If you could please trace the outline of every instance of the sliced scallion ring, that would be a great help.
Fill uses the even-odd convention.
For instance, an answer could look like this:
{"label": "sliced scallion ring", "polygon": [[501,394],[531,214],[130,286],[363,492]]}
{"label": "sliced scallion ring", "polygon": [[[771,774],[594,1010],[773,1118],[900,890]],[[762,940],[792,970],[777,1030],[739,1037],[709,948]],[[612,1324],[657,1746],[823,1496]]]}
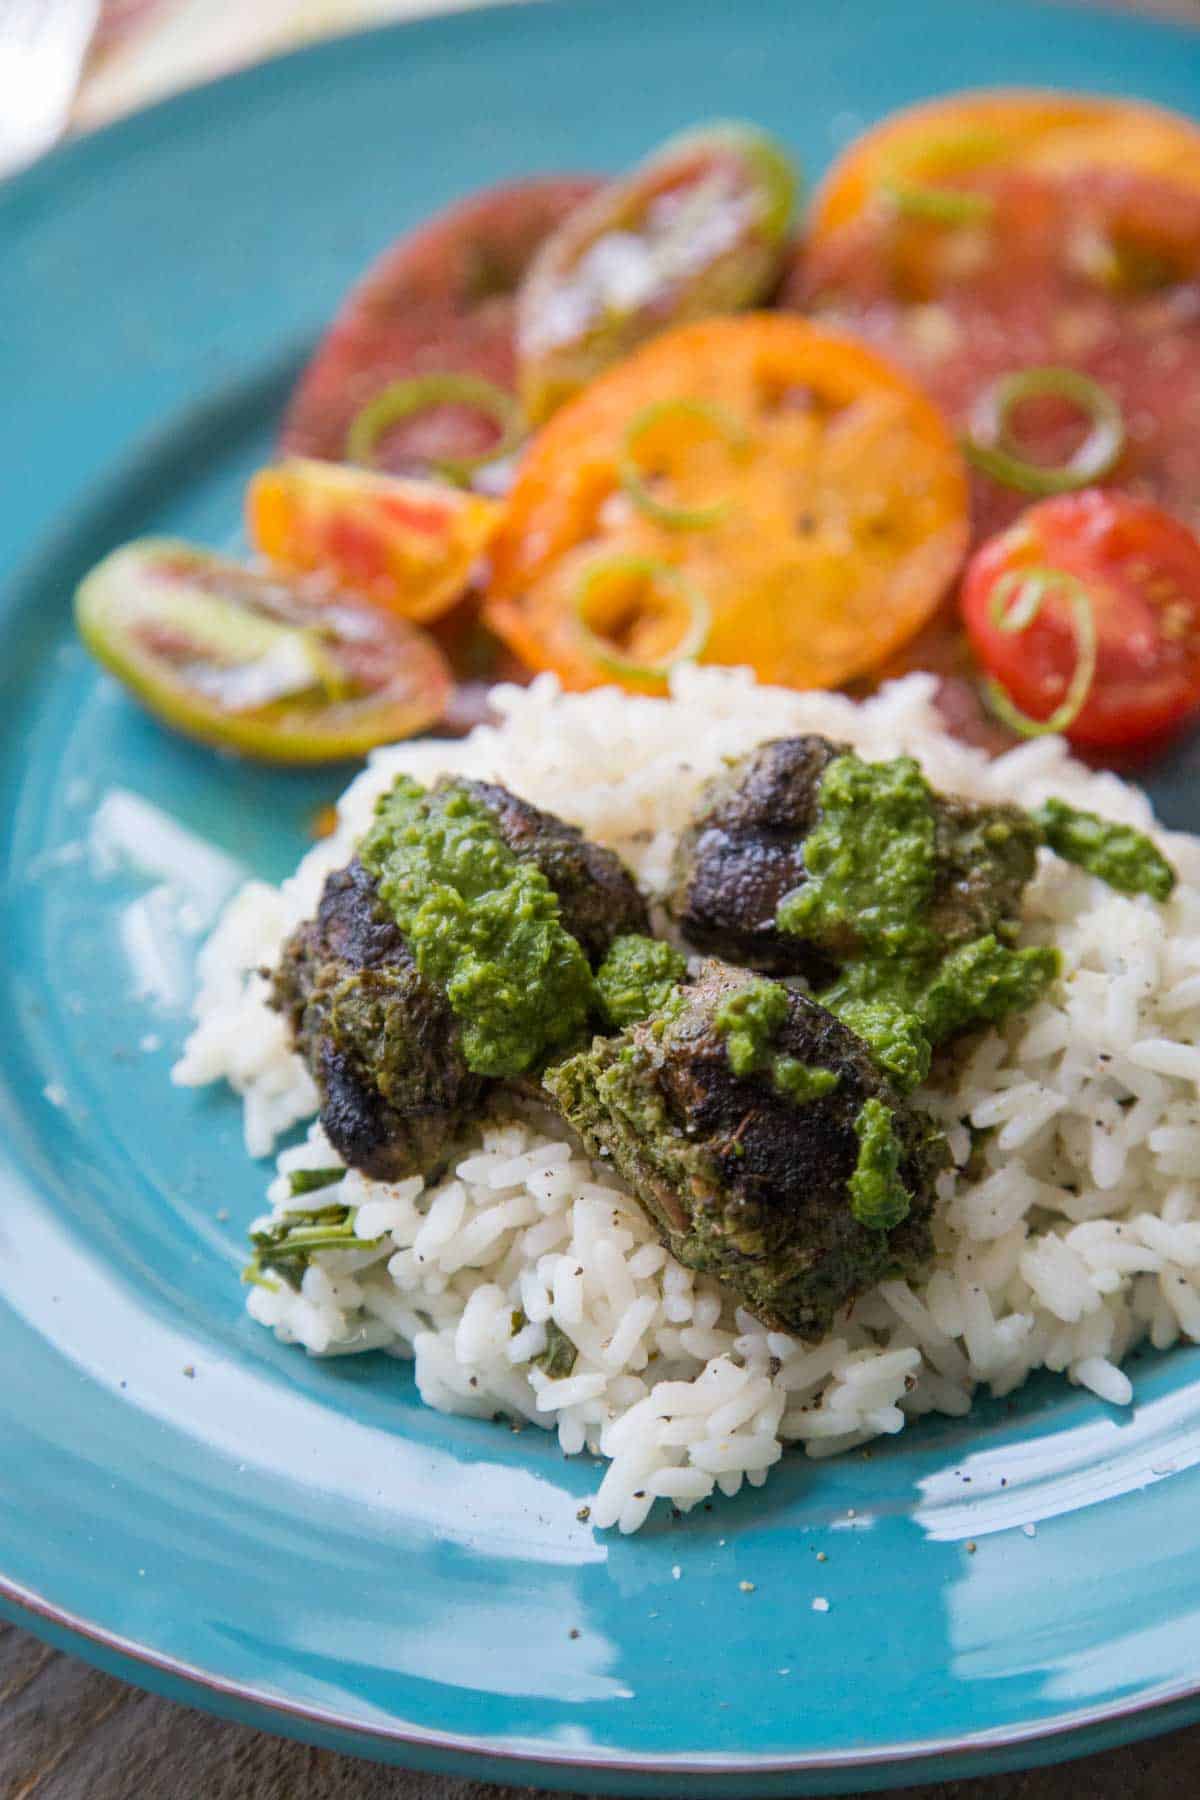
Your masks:
{"label": "sliced scallion ring", "polygon": [[997,583],[989,602],[990,623],[999,632],[1019,635],[1033,624],[1047,596],[1055,591],[1070,602],[1074,618],[1077,658],[1071,681],[1061,703],[1046,720],[1036,720],[1016,706],[1002,685],[991,676],[983,685],[987,704],[999,719],[1024,738],[1067,732],[1084,707],[1095,677],[1097,662],[1097,634],[1092,600],[1085,585],[1069,572],[1046,564],[1008,571]]}
{"label": "sliced scallion ring", "polygon": [[737,421],[724,409],[703,400],[681,397],[653,403],[636,414],[625,431],[619,466],[619,476],[622,487],[637,510],[658,523],[677,529],[702,529],[716,524],[729,511],[729,501],[721,500],[702,506],[688,507],[664,501],[655,495],[638,460],[638,449],[645,434],[665,419],[683,417],[701,421],[722,438],[735,455],[745,449],[747,441],[746,433]]}
{"label": "sliced scallion ring", "polygon": [[[977,398],[963,442],[964,453],[973,465],[1007,486],[1043,497],[1078,490],[1106,477],[1118,462],[1124,449],[1126,436],[1122,409],[1111,393],[1092,378],[1068,367],[1045,366],[1022,369],[999,377]],[[1013,409],[1025,400],[1049,396],[1065,399],[1089,417],[1090,428],[1083,442],[1064,465],[1041,465],[1022,457],[1008,428]]]}
{"label": "sliced scallion ring", "polygon": [[880,192],[893,210],[904,215],[936,223],[952,225],[985,222],[995,214],[995,203],[990,195],[944,186],[888,180],[880,184]]}
{"label": "sliced scallion ring", "polygon": [[523,429],[522,411],[513,397],[493,383],[474,375],[448,372],[431,374],[393,382],[374,395],[353,418],[347,432],[345,454],[348,461],[373,468],[379,443],[388,430],[407,419],[440,406],[457,405],[478,412],[496,423],[500,436],[490,449],[474,457],[434,459],[430,467],[447,480],[463,486],[476,470],[509,454],[519,443]]}
{"label": "sliced scallion ring", "polygon": [[[704,650],[711,628],[711,609],[705,596],[683,573],[658,559],[633,555],[616,555],[596,560],[584,571],[575,589],[573,599],[576,627],[590,658],[603,670],[629,680],[655,682],[662,680],[679,665],[696,659]],[[589,619],[589,607],[598,586],[609,579],[626,577],[654,583],[682,598],[688,610],[688,621],[677,644],[665,656],[645,662],[620,652],[594,628]]]}
{"label": "sliced scallion ring", "polygon": [[995,202],[991,195],[938,184],[919,176],[939,165],[969,170],[995,161],[1005,148],[1002,136],[987,130],[964,130],[957,133],[926,135],[910,146],[905,154],[891,157],[889,169],[879,183],[878,192],[890,208],[907,216],[949,225],[983,223],[995,214]]}

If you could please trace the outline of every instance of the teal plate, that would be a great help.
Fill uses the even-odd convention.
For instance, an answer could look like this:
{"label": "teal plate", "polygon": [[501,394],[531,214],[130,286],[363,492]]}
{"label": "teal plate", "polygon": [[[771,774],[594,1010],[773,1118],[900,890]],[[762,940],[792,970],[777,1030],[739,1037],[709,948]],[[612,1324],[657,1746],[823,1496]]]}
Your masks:
{"label": "teal plate", "polygon": [[[764,1490],[625,1540],[596,1534],[576,1516],[598,1476],[543,1437],[424,1411],[405,1366],[379,1357],[328,1366],[282,1348],[244,1317],[237,1272],[262,1178],[241,1152],[238,1109],[228,1095],[173,1090],[194,935],[239,869],[279,878],[347,772],[300,777],[245,770],[165,736],[92,669],[70,633],[70,592],[85,567],[126,536],[175,531],[219,546],[234,540],[243,478],[266,452],[290,380],[350,279],[395,232],[477,184],[542,169],[621,166],[680,124],[718,114],[753,115],[793,143],[813,173],[866,121],[928,92],[991,81],[1053,83],[1128,92],[1200,111],[1200,38],[1126,18],[998,0],[850,0],[817,9],[788,0],[611,1],[462,14],[334,43],[197,91],[62,151],[0,192],[0,602],[5,636],[0,772],[5,868],[0,1054],[0,1570],[4,1609],[48,1637],[159,1691],[325,1744],[432,1769],[630,1793],[780,1794],[880,1787],[1079,1754],[1200,1715],[1200,1351],[1142,1358],[1128,1416],[1049,1379],[963,1423],[932,1422],[837,1465],[788,1458]],[[158,871],[122,859],[118,826],[132,794],[219,847],[227,859],[198,865],[169,838],[157,843]],[[1199,826],[1196,747],[1151,774],[1169,820]]]}

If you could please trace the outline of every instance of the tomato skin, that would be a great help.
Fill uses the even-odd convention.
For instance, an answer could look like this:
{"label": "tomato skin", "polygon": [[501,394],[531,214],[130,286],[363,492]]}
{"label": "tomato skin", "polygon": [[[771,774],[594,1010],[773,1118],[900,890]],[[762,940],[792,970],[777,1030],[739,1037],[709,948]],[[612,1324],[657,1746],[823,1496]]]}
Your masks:
{"label": "tomato skin", "polygon": [[[541,242],[602,184],[585,176],[526,180],[486,189],[444,210],[388,247],[349,293],[290,398],[280,436],[281,454],[336,461],[345,459],[348,429],[361,408],[390,383],[432,373],[471,372],[509,391],[516,385],[515,296],[527,266]],[[489,447],[493,429],[473,410],[449,406],[422,413],[386,433],[379,447],[378,465],[394,473],[428,474],[432,460],[472,456]]]}
{"label": "tomato skin", "polygon": [[[1020,370],[1064,366],[1097,382],[1123,412],[1126,440],[1112,484],[1162,504],[1200,532],[1200,332],[1200,191],[1123,169],[1092,169],[1063,174],[994,167],[960,178],[957,188],[992,208],[987,222],[950,227],[923,219],[874,210],[798,254],[782,298],[834,329],[850,331],[911,374],[961,431],[972,433],[975,409],[994,383]],[[1017,407],[1013,433],[1027,459],[1050,467],[1067,461],[1082,439],[1082,415],[1067,403],[1042,400]],[[977,544],[1017,520],[1028,496],[979,468],[972,469],[972,526]]]}
{"label": "tomato skin", "polygon": [[455,606],[469,585],[472,568],[492,537],[502,514],[498,505],[484,496],[343,464],[291,457],[256,472],[245,496],[247,529],[255,548],[277,568],[291,574],[326,573],[339,588],[398,616],[428,623]]}
{"label": "tomato skin", "polygon": [[[970,643],[979,663],[1028,717],[1044,721],[1064,698],[1078,654],[1073,613],[1065,597],[1049,592],[1032,623],[1022,632],[1000,631],[991,616],[997,587],[1004,577],[1027,569],[1062,569],[1083,584],[1091,603],[1097,638],[1096,672],[1083,707],[1065,734],[1072,743],[1099,748],[1126,747],[1166,734],[1200,711],[1200,540],[1174,516],[1151,503],[1115,491],[1091,488],[1032,506],[1016,524],[983,545],[969,563],[962,587],[961,607]],[[1002,596],[1005,609],[1013,603],[1015,591]]]}
{"label": "tomato skin", "polygon": [[[576,627],[579,582],[599,556],[665,565],[696,588],[711,608],[712,626],[698,660],[725,666],[750,665],[761,681],[801,687],[833,687],[875,668],[926,621],[958,572],[967,541],[965,470],[943,418],[915,386],[867,348],[788,315],[764,312],[722,316],[675,327],[649,341],[562,407],[526,448],[490,553],[491,575],[484,615],[494,632],[533,668],[553,670],[568,688],[583,689],[620,680],[644,693],[646,681],[598,662]],[[745,448],[733,457],[722,434],[692,439],[671,479],[684,484],[703,455],[720,459],[720,477],[701,491],[673,486],[671,497],[689,505],[721,500],[723,511],[703,529],[677,529],[631,505],[621,490],[620,468],[628,426],[653,405],[682,399],[711,405],[746,431]],[[673,642],[644,640],[631,645],[638,661],[660,659]]]}
{"label": "tomato skin", "polygon": [[1099,167],[1163,176],[1195,191],[1200,185],[1200,132],[1191,118],[1141,101],[1053,89],[964,90],[894,112],[856,138],[828,171],[815,196],[807,227],[809,241],[821,241],[877,203],[880,186],[897,168],[916,181],[936,181],[956,141],[968,147],[968,166],[1019,168],[1063,173]]}

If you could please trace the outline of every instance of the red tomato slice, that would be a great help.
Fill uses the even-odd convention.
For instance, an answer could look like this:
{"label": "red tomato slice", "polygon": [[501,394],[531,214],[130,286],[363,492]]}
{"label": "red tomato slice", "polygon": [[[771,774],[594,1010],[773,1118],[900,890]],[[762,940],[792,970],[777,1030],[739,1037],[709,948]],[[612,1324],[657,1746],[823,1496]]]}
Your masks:
{"label": "red tomato slice", "polygon": [[1177,519],[1153,504],[1114,491],[1091,489],[1033,505],[1016,525],[986,543],[970,561],[962,589],[962,610],[973,651],[1015,706],[1033,720],[1046,721],[1065,698],[1080,655],[1074,610],[1065,593],[1048,587],[1040,609],[1024,631],[1004,631],[995,621],[997,603],[1003,616],[1016,601],[1022,571],[1061,570],[1083,586],[1091,609],[1097,638],[1095,674],[1080,711],[1064,733],[1074,743],[1099,747],[1127,746],[1166,733],[1200,710],[1200,540]]}
{"label": "red tomato slice", "polygon": [[[801,252],[783,297],[829,327],[861,338],[912,375],[959,429],[970,431],[977,401],[1003,376],[1024,370],[1066,367],[1095,381],[1120,409],[1125,429],[1125,450],[1108,480],[1175,513],[1200,529],[1200,193],[1126,170],[1090,169],[1062,175],[986,169],[963,176],[943,192],[986,205],[986,217],[946,221],[876,209]],[[1086,425],[1078,407],[1049,397],[1020,403],[1011,422],[1023,458],[1050,467],[1063,464],[1077,451]],[[972,524],[977,543],[1016,520],[1029,500],[1025,492],[976,469],[972,476]]]}
{"label": "red tomato slice", "polygon": [[[517,289],[539,244],[600,184],[587,177],[530,180],[485,190],[439,214],[386,250],[351,291],[290,399],[279,444],[285,454],[338,461],[344,459],[349,425],[364,405],[395,381],[432,374],[475,374],[507,391],[515,389],[514,321]],[[387,432],[378,447],[377,466],[394,473],[425,474],[438,458],[476,456],[490,447],[496,428],[486,416],[455,403],[419,412]]]}

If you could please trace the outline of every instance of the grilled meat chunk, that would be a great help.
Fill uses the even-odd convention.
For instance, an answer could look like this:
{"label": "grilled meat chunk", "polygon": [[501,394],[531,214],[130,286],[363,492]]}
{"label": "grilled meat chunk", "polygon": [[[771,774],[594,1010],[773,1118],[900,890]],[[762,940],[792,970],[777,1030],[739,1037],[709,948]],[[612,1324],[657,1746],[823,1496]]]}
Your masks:
{"label": "grilled meat chunk", "polygon": [[704,810],[681,836],[674,859],[672,888],[668,903],[685,937],[703,951],[764,972],[806,974],[818,981],[832,973],[825,959],[804,942],[775,928],[778,903],[805,881],[804,840],[819,818],[819,788],[824,771],[842,749],[818,735],[769,742],[738,762],[709,786]]}
{"label": "grilled meat chunk", "polygon": [[[737,763],[711,786],[703,812],[682,836],[676,855],[669,903],[685,937],[700,948],[746,966],[778,974],[805,975],[818,987],[831,979],[836,965],[855,952],[854,944],[780,931],[775,922],[781,900],[806,884],[805,840],[821,819],[821,783],[828,768],[847,748],[812,735],[770,742]],[[935,877],[926,921],[945,950],[994,930],[1016,914],[1022,890],[1033,874],[1040,835],[1036,824],[1017,807],[983,805],[935,794]]]}
{"label": "grilled meat chunk", "polygon": [[376,882],[356,858],[346,867],[328,875],[315,919],[300,926],[286,944],[272,979],[272,1002],[288,1019],[296,1048],[307,1062],[321,1097],[321,1120],[332,1145],[348,1164],[378,1178],[392,1180],[435,1167],[448,1140],[481,1109],[489,1084],[465,1065],[458,1023],[445,996],[421,976],[403,937],[380,900]]}
{"label": "grilled meat chunk", "polygon": [[625,866],[614,852],[587,839],[579,829],[517,797],[501,785],[468,780],[459,784],[489,807],[502,840],[516,857],[535,861],[558,898],[562,923],[580,944],[593,967],[598,964],[618,936],[650,932],[647,906]]}
{"label": "grilled meat chunk", "polygon": [[[810,1340],[827,1333],[837,1313],[889,1271],[915,1267],[928,1257],[935,1176],[946,1160],[945,1142],[931,1120],[903,1100],[882,1076],[865,1043],[823,1008],[801,993],[783,990],[768,1063],[738,1075],[725,1021],[730,998],[755,984],[744,972],[712,961],[666,1012],[552,1066],[544,1083],[592,1155],[606,1155],[642,1204],[668,1247],[682,1263],[719,1279],[762,1322]],[[862,1223],[854,1199],[854,1180],[863,1167],[863,1111],[889,1128],[905,1215],[887,1230]],[[809,1076],[810,1098],[787,1075]]]}
{"label": "grilled meat chunk", "polygon": [[[321,1119],[332,1144],[347,1163],[383,1180],[436,1169],[451,1139],[482,1110],[496,1083],[470,1067],[460,1022],[445,991],[423,973],[382,895],[376,878],[357,857],[327,878],[316,916],[292,933],[272,977],[271,1002],[289,1020],[294,1044],[307,1063],[321,1096]],[[597,963],[618,936],[648,930],[647,908],[629,874],[614,853],[588,842],[579,831],[491,783],[445,781],[435,791],[463,790],[489,813],[500,841],[516,860],[536,863],[557,898],[561,925],[577,939],[589,961]]]}

